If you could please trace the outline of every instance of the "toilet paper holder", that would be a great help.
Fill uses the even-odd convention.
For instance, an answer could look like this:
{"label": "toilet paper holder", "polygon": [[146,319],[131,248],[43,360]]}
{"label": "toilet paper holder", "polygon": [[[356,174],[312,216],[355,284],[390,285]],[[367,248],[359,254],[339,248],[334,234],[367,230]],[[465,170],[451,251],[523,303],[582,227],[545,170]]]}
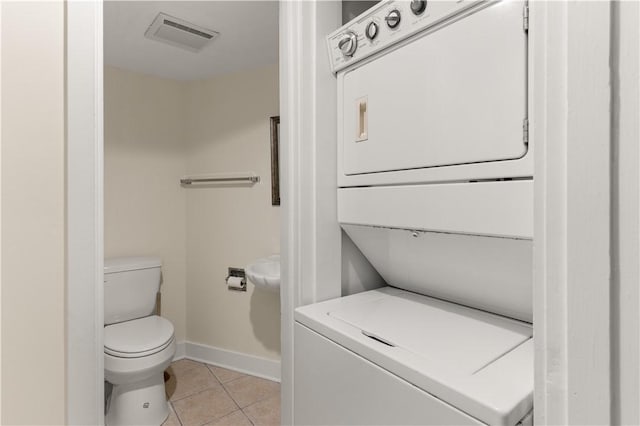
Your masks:
{"label": "toilet paper holder", "polygon": [[[246,291],[246,280],[245,271],[243,268],[239,268],[229,267],[228,270],[228,274],[224,281],[227,283],[227,289],[235,291]],[[230,278],[241,278],[240,284],[238,287],[237,283],[230,283]],[[236,279],[231,281],[237,281]]]}

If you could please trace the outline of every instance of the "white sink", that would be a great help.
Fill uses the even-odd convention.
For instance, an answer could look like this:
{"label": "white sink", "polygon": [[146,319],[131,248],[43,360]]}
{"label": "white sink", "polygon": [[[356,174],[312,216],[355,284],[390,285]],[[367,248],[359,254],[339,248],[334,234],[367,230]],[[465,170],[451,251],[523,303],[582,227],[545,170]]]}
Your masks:
{"label": "white sink", "polygon": [[259,259],[246,266],[245,271],[246,276],[255,286],[269,291],[278,292],[280,287],[280,255],[273,255],[268,257]]}

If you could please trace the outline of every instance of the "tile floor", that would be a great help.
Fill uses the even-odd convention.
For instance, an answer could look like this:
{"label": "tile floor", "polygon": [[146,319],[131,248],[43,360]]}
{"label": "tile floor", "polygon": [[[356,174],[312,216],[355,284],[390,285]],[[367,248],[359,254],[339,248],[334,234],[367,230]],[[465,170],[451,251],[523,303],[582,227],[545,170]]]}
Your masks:
{"label": "tile floor", "polygon": [[184,359],[174,362],[165,372],[169,374],[166,389],[170,404],[171,412],[163,426],[198,426],[203,425],[246,426],[280,425],[280,387],[279,383],[214,366]]}

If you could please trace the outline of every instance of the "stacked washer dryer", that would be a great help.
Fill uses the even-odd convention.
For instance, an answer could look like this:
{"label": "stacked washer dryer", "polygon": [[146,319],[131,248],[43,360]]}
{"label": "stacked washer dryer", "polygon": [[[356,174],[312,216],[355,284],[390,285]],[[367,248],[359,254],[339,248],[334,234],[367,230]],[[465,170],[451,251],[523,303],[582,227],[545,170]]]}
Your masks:
{"label": "stacked washer dryer", "polygon": [[331,63],[338,82],[338,216],[341,226],[390,286],[299,308],[295,313],[294,422],[298,424],[483,424],[510,425],[531,422],[533,387],[532,297],[533,148],[528,139],[528,55],[527,51],[528,7],[524,1],[383,1],[327,37]]}

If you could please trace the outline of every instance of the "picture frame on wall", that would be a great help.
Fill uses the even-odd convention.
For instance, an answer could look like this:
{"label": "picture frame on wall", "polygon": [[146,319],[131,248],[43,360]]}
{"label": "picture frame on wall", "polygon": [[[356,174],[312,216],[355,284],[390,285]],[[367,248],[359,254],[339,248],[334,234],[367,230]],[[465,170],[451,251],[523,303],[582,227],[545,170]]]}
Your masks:
{"label": "picture frame on wall", "polygon": [[279,138],[280,116],[274,116],[270,118],[271,149],[271,176],[272,198],[272,206],[280,206],[279,164]]}

